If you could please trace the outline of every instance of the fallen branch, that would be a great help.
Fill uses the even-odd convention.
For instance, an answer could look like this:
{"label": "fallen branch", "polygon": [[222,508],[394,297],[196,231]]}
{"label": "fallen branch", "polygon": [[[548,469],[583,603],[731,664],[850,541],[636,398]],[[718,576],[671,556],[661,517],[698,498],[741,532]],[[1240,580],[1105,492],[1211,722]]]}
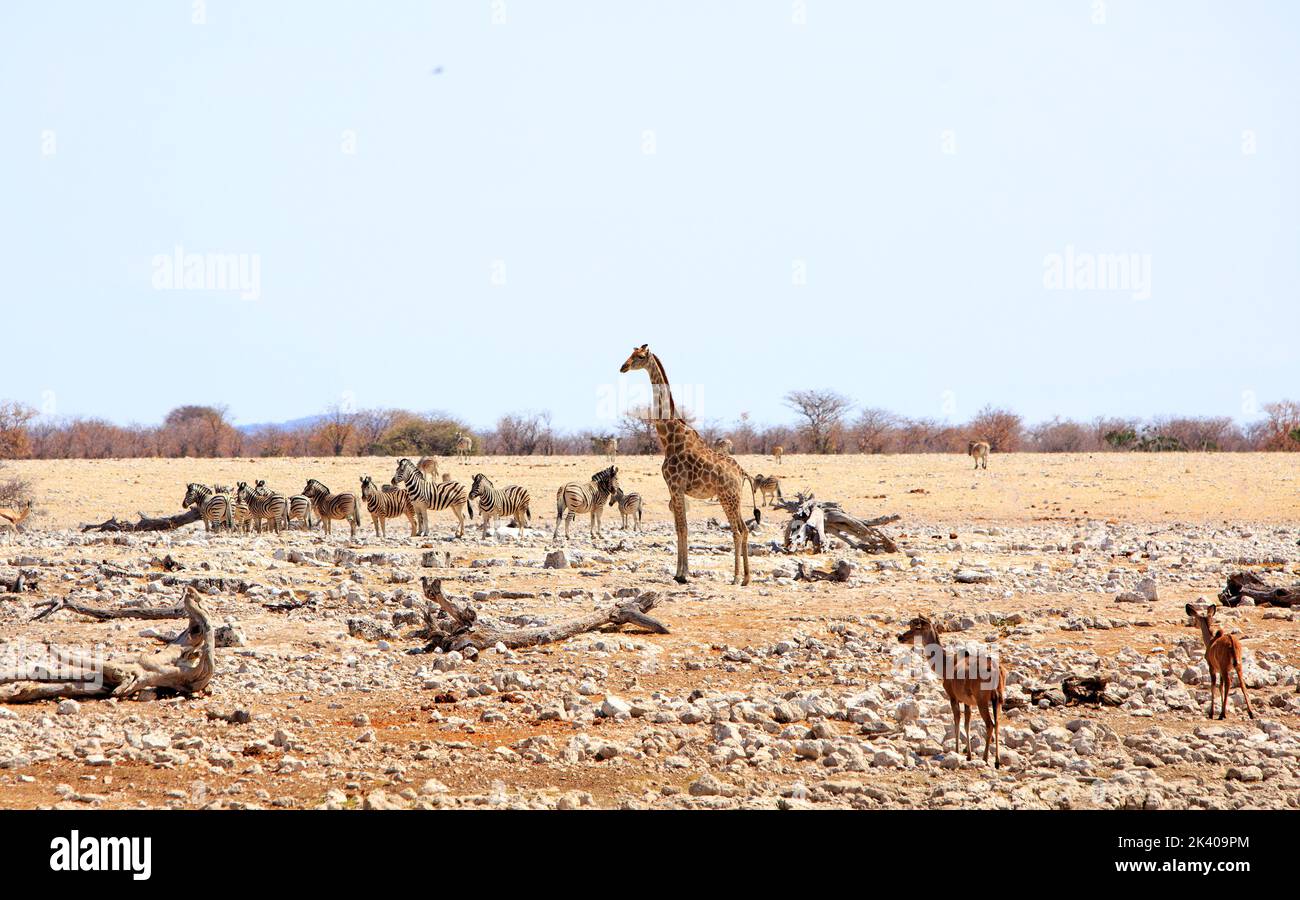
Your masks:
{"label": "fallen branch", "polygon": [[61,610],[67,610],[102,621],[125,618],[130,618],[151,620],[180,618],[187,615],[184,606],[159,608],[133,607],[110,609],[82,604],[65,597],[46,601],[31,621],[35,621],[46,618]]}
{"label": "fallen branch", "polygon": [[24,591],[36,591],[38,586],[36,577],[30,577],[20,570],[14,576],[0,576],[0,592],[11,593],[20,593]]}
{"label": "fallen branch", "polygon": [[198,504],[183,512],[171,516],[159,518],[149,517],[141,512],[137,513],[139,520],[135,523],[121,521],[114,517],[102,523],[82,526],[82,533],[93,531],[112,532],[166,531],[176,529],[200,520],[201,516]]}
{"label": "fallen branch", "polygon": [[444,651],[471,649],[477,651],[500,644],[510,649],[562,641],[582,633],[610,626],[637,625],[654,633],[669,634],[668,627],[647,614],[658,604],[658,595],[651,591],[634,598],[627,598],[584,616],[549,625],[513,628],[480,619],[475,609],[459,605],[442,594],[441,579],[421,578],[421,580],[425,596],[432,602],[425,609],[425,627],[418,635],[428,640],[425,652],[440,648]]}
{"label": "fallen branch", "polygon": [[0,685],[20,685],[15,691],[0,696],[0,702],[13,703],[56,698],[123,698],[147,692],[190,694],[205,691],[215,672],[215,638],[209,615],[198,592],[186,587],[180,612],[189,618],[189,627],[161,652],[126,661],[103,659],[53,645],[47,645],[48,661],[0,669]]}
{"label": "fallen branch", "polygon": [[822,581],[845,582],[849,580],[855,568],[852,563],[846,560],[839,560],[832,570],[826,571],[811,569],[805,566],[803,562],[799,561],[795,581]]}
{"label": "fallen branch", "polygon": [[1244,572],[1230,575],[1225,590],[1218,595],[1219,601],[1232,608],[1239,605],[1243,597],[1248,597],[1258,605],[1269,605],[1288,608],[1300,605],[1300,584],[1289,587],[1272,587],[1252,573]]}

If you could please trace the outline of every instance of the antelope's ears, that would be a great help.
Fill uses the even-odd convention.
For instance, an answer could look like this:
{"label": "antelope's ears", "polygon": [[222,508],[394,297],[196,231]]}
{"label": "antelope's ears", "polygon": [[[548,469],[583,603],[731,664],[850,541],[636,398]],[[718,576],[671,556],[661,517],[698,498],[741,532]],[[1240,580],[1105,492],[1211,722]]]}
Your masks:
{"label": "antelope's ears", "polygon": [[1185,606],[1185,610],[1188,615],[1193,617],[1196,615],[1195,610],[1191,603],[1187,603]]}
{"label": "antelope's ears", "polygon": [[642,344],[639,348],[639,349],[644,351],[648,348],[648,344]]}
{"label": "antelope's ears", "polygon": [[1206,613],[1207,618],[1212,616],[1216,613],[1217,609],[1217,605],[1211,604],[1207,606]]}

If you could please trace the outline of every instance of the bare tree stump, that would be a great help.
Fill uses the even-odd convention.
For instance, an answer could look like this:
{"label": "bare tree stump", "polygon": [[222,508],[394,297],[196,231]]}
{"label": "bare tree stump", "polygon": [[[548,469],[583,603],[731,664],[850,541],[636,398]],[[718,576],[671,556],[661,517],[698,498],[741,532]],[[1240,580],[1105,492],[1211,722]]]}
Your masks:
{"label": "bare tree stump", "polygon": [[146,691],[166,693],[191,694],[205,691],[215,672],[215,639],[211,621],[200,594],[192,588],[186,588],[181,606],[175,613],[188,617],[190,626],[161,651],[125,661],[103,659],[53,645],[47,645],[48,659],[41,662],[0,669],[0,685],[18,685],[17,689],[7,694],[0,694],[0,702],[16,703],[42,699],[129,697]]}

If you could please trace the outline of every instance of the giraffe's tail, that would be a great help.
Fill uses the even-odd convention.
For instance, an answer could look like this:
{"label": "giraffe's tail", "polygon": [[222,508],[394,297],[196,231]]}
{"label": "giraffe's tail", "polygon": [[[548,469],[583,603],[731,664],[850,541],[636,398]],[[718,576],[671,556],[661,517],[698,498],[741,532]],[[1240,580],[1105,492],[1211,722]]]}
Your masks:
{"label": "giraffe's tail", "polygon": [[751,503],[753,508],[753,512],[756,525],[761,525],[761,511],[756,500],[756,487],[754,482],[754,478],[746,473],[743,478],[749,482],[751,490]]}

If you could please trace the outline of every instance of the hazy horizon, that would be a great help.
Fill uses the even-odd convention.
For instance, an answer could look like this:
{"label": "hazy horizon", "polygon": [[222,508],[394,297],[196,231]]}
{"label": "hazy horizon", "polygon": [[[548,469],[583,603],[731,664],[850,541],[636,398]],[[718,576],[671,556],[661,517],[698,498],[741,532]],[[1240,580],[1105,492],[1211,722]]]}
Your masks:
{"label": "hazy horizon", "polygon": [[0,118],[9,370],[0,394],[51,414],[151,425],[181,404],[227,405],[236,424],[275,423],[317,414],[333,404],[446,411],[481,431],[506,412],[551,410],[557,429],[611,431],[608,401],[645,388],[645,374],[617,375],[632,346],[649,342],[704,421],[791,422],[781,397],[794,388],[834,388],[863,406],[958,423],[992,403],[1036,422],[1061,417],[1227,416],[1247,424],[1267,401],[1300,398],[1300,361],[1290,347],[1300,326],[1298,137],[1300,8],[1285,3],[1121,2],[846,3],[832,0],[632,3],[396,2],[370,7],[338,3],[144,2],[129,5],[9,3],[0,8],[0,74],[8,113]]}

